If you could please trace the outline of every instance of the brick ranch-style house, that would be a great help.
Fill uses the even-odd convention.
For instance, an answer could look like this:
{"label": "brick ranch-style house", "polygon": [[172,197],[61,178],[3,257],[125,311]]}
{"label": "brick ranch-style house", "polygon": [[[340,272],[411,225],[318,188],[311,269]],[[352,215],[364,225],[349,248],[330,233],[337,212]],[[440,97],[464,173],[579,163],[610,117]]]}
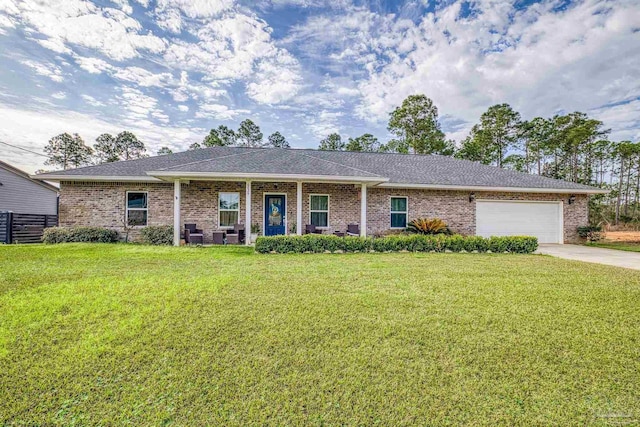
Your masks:
{"label": "brick ranch-style house", "polygon": [[579,184],[527,174],[438,155],[418,155],[263,148],[214,147],[184,152],[41,174],[33,178],[60,182],[59,222],[61,226],[95,226],[111,228],[122,232],[126,223],[134,225],[133,238],[137,237],[139,228],[149,225],[174,225],[174,244],[180,244],[180,232],[186,223],[195,223],[204,231],[205,243],[212,243],[213,231],[233,227],[234,223],[244,223],[247,229],[257,223],[262,234],[302,234],[306,224],[313,224],[326,233],[345,230],[349,223],[359,224],[363,236],[404,228],[410,220],[419,217],[442,218],[455,233],[480,236],[527,235],[536,236],[541,243],[564,243],[578,240],[577,227],[588,224],[588,196],[604,190]]}

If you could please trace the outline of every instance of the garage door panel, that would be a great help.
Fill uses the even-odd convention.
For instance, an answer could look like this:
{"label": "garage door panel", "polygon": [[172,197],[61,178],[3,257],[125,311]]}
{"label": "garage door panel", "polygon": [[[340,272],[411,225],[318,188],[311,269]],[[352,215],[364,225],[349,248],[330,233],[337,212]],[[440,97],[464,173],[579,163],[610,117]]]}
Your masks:
{"label": "garage door panel", "polygon": [[476,201],[476,234],[483,237],[498,236],[527,235],[537,237],[540,243],[557,243],[561,242],[560,234],[561,210],[559,203],[555,202],[549,203],[494,201]]}

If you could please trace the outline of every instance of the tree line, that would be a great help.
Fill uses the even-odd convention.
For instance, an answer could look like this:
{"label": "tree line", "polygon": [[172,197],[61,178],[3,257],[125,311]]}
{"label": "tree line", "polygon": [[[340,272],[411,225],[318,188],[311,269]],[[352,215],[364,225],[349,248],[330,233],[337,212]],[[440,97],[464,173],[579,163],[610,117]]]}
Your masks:
{"label": "tree line", "polygon": [[44,164],[63,168],[61,169],[75,168],[88,165],[142,158],[147,156],[145,145],[132,133],[128,131],[123,131],[115,136],[107,133],[102,134],[96,138],[96,142],[92,147],[87,145],[79,134],[62,133],[51,138],[45,146],[44,151],[48,157]]}
{"label": "tree line", "polygon": [[263,140],[264,136],[259,126],[248,118],[240,123],[238,130],[236,131],[224,125],[220,125],[216,128],[210,130],[201,143],[196,142],[190,145],[189,149],[198,149],[207,147],[222,146],[233,146],[259,148],[290,148],[290,145],[286,139],[281,133],[277,131],[269,135],[266,142]]}
{"label": "tree line", "polygon": [[[45,146],[44,151],[49,158],[44,164],[66,169],[125,160],[138,159],[148,156],[145,144],[130,131],[123,131],[114,136],[108,133],[104,133],[97,137],[93,146],[88,146],[79,134],[62,133],[51,138]],[[266,142],[263,142],[263,134],[258,126],[248,119],[243,121],[237,131],[223,125],[211,130],[201,143],[196,142],[190,145],[189,149],[196,149],[217,146],[232,146],[290,148],[289,144],[284,136],[279,132],[275,132],[268,137]],[[157,155],[164,155],[174,153],[169,147],[164,146],[157,151]]]}

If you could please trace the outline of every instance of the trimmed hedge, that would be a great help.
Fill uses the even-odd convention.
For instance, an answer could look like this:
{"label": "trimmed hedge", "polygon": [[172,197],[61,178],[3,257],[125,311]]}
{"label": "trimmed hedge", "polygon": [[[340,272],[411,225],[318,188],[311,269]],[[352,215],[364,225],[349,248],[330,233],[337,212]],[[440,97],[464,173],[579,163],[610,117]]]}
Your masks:
{"label": "trimmed hedge", "polygon": [[118,234],[115,230],[99,227],[51,227],[44,230],[42,242],[50,244],[73,242],[109,243],[118,242]]}
{"label": "trimmed hedge", "polygon": [[141,234],[142,242],[146,244],[155,245],[171,245],[173,242],[173,226],[148,226],[141,229]]}
{"label": "trimmed hedge", "polygon": [[396,252],[400,251],[421,252],[462,252],[523,253],[532,253],[538,248],[537,238],[526,236],[515,236],[486,238],[477,236],[445,235],[400,235],[377,238],[347,237],[339,237],[332,235],[318,235],[311,234],[302,236],[282,236],[258,237],[255,246],[256,253],[303,253],[344,252]]}

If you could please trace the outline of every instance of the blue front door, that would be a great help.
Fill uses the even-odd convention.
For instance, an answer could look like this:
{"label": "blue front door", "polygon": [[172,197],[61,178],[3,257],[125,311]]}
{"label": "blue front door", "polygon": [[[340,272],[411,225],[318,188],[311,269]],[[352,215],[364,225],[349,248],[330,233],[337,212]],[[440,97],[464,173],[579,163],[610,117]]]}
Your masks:
{"label": "blue front door", "polygon": [[265,232],[265,236],[282,235],[286,233],[285,224],[285,211],[286,213],[285,199],[285,195],[265,195],[265,224],[264,228]]}

